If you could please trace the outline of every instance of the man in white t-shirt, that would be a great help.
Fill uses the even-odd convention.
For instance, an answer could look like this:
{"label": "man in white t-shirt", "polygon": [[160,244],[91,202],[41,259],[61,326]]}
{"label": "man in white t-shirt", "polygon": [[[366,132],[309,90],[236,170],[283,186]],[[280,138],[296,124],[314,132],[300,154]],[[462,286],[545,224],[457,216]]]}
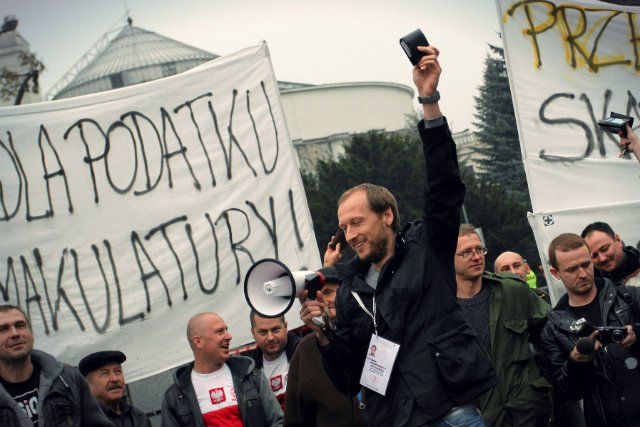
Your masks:
{"label": "man in white t-shirt", "polygon": [[289,363],[300,340],[299,336],[293,332],[288,332],[287,323],[284,317],[270,318],[262,317],[253,311],[250,312],[251,332],[258,347],[248,355],[253,358],[257,368],[261,369],[268,380],[284,412],[285,396]]}
{"label": "man in white t-shirt", "polygon": [[255,366],[254,360],[243,356],[231,356],[229,350],[232,337],[223,319],[215,313],[200,313],[191,318],[187,327],[187,337],[194,355],[194,361],[177,369],[174,373],[174,382],[165,393],[162,408],[161,427],[194,427],[199,426],[214,427],[222,426],[231,427],[283,426],[283,414],[266,378]]}

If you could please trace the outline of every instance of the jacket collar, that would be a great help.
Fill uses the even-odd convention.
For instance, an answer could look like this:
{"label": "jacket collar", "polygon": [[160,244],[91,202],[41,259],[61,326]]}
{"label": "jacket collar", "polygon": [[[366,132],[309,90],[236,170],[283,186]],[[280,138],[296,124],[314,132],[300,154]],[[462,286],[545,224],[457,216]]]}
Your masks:
{"label": "jacket collar", "polygon": [[52,380],[56,377],[61,373],[63,368],[63,364],[55,359],[54,357],[42,351],[34,349],[31,354],[31,358],[32,362],[38,364],[41,370],[41,377]]}
{"label": "jacket collar", "polygon": [[[244,356],[231,356],[225,363],[230,369],[232,376],[233,377],[241,381],[255,369],[255,363],[252,358]],[[193,361],[180,367],[175,370],[173,375],[174,381],[182,391],[189,390],[191,386],[191,373],[193,369],[194,363]]]}
{"label": "jacket collar", "polygon": [[[288,330],[287,337],[287,344],[284,350],[288,361],[290,361],[300,341],[300,336],[294,332]],[[249,357],[250,357],[254,360],[256,368],[263,368],[263,354],[262,350],[257,346],[256,349],[250,353]]]}
{"label": "jacket collar", "polygon": [[[352,284],[349,290],[373,294],[374,290],[363,281],[354,281],[355,276],[365,276],[372,264],[367,261],[361,261],[357,255],[345,264],[337,264],[335,267],[344,281]],[[402,258],[404,250],[407,240],[413,238],[417,232],[416,226],[423,221],[418,220],[406,224],[403,229],[397,232],[395,236],[395,242],[394,253],[383,266],[380,272],[380,277],[391,265],[397,265]]]}
{"label": "jacket collar", "polygon": [[[548,314],[548,318],[555,325],[566,332],[573,334],[577,334],[575,323],[577,319],[569,309],[568,295],[564,294],[558,301],[555,307]],[[603,320],[606,324],[606,314],[616,298],[615,295],[611,300],[611,304],[608,303],[607,296],[612,292],[616,293],[615,286],[609,279],[603,278],[594,278],[595,285],[598,290],[596,297],[599,301],[599,305],[602,312]]]}

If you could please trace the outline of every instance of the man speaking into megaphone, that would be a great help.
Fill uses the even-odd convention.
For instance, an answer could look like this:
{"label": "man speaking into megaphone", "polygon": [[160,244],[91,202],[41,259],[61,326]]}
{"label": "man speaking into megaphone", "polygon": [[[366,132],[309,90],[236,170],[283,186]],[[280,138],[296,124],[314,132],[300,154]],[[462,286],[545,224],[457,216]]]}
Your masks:
{"label": "man speaking into megaphone", "polygon": [[[437,90],[441,70],[438,60],[439,50],[432,46],[422,46],[417,49],[424,55],[413,68],[413,78],[425,116],[418,124],[426,165],[423,217],[400,228],[397,205],[394,196],[385,188],[371,184],[361,184],[346,191],[338,201],[338,221],[348,243],[358,255],[352,261],[335,266],[344,282],[339,290],[336,304],[337,316],[335,327],[321,326],[311,320],[322,314],[323,302],[321,294],[314,300],[301,296],[301,319],[315,331],[326,368],[337,388],[352,397],[364,386],[365,417],[369,426],[432,426],[451,425],[480,426],[485,425],[474,402],[476,397],[497,383],[490,361],[484,353],[456,303],[456,283],[453,263],[465,187],[460,178],[455,147],[446,119],[442,116],[438,102],[440,95]],[[373,345],[376,349],[374,357],[368,354]]]}

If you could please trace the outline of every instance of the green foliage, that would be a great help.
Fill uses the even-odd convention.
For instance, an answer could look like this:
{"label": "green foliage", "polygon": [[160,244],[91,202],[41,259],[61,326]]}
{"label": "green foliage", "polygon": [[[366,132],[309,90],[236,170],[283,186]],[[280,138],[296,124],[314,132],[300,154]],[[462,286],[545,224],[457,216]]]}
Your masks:
{"label": "green foliage", "polygon": [[481,155],[478,162],[483,179],[499,186],[509,193],[530,205],[527,183],[522,159],[516,122],[505,62],[503,49],[490,45],[491,53],[487,55],[485,60],[484,81],[475,100],[476,112],[475,116],[478,121],[474,124],[478,130],[476,134],[483,145],[475,151]]}
{"label": "green foliage", "polygon": [[33,93],[39,93],[38,75],[45,69],[44,65],[34,54],[21,52],[20,55],[21,66],[25,71],[20,73],[12,71],[6,68],[0,69],[0,99],[7,101],[15,99],[21,90],[21,86],[24,86],[22,90]]}
{"label": "green foliage", "polygon": [[461,169],[461,176],[467,187],[465,206],[469,222],[482,229],[485,243],[489,250],[486,256],[486,270],[493,271],[495,258],[504,251],[510,251],[517,252],[525,258],[538,277],[539,281],[543,280],[537,270],[540,260],[535,240],[527,219],[528,204],[512,193],[504,191],[501,186],[483,179],[476,177],[471,169],[463,165]]}

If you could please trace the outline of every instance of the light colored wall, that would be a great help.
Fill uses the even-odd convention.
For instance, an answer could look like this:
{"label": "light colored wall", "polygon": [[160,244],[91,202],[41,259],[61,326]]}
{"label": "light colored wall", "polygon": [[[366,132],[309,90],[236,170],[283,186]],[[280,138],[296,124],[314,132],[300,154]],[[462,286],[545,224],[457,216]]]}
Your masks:
{"label": "light colored wall", "polygon": [[399,130],[406,126],[406,115],[414,112],[413,90],[407,86],[393,83],[373,82],[375,83],[350,83],[314,86],[306,88],[283,91],[281,95],[284,111],[292,140],[310,140],[342,133],[359,133],[374,129]]}

